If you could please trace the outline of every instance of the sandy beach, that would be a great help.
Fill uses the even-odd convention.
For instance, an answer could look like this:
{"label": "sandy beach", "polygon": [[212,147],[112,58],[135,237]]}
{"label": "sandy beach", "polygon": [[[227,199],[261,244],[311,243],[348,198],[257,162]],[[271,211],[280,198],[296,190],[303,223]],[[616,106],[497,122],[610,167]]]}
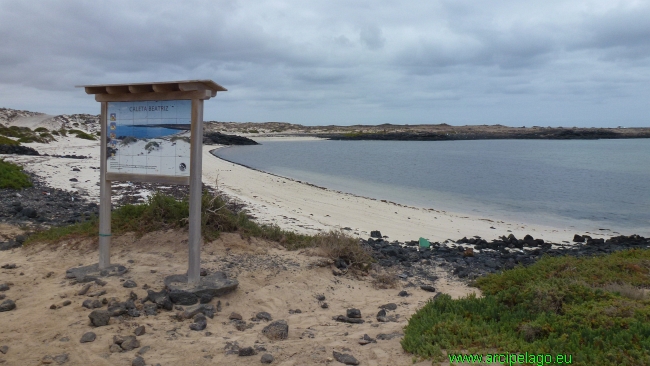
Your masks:
{"label": "sandy beach", "polygon": [[[344,229],[350,234],[366,239],[372,230],[378,230],[390,240],[416,240],[421,236],[433,241],[457,240],[463,237],[480,236],[488,241],[512,233],[518,238],[530,234],[537,238],[558,243],[571,240],[574,234],[588,234],[595,238],[613,236],[607,233],[579,231],[579,228],[554,227],[518,222],[507,222],[494,217],[481,217],[473,215],[405,205],[357,196],[323,188],[251,169],[216,158],[210,151],[224,146],[206,145],[203,149],[203,183],[222,189],[226,194],[243,202],[260,223],[276,224],[284,229],[305,233],[315,233],[332,229]],[[53,187],[83,193],[91,200],[97,202],[99,194],[99,142],[65,137],[48,144],[33,143],[24,145],[34,147],[43,154],[73,154],[90,156],[90,159],[72,159],[14,155],[4,157],[9,161],[21,164],[28,171],[48,180]],[[259,139],[296,140],[290,137],[267,137]],[[113,186],[129,184],[124,182],[114,182]],[[309,137],[297,137],[301,140],[314,139]],[[78,182],[70,182],[70,178],[76,178]]]}

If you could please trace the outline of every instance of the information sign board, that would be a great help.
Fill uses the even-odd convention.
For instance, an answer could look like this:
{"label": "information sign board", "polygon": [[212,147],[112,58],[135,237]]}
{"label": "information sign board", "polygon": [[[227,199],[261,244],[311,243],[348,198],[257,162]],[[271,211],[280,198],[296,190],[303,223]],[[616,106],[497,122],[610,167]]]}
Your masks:
{"label": "information sign board", "polygon": [[108,102],[107,129],[108,134],[107,163],[107,173],[185,177],[190,176],[190,138],[191,116],[191,100],[167,100],[158,101]]}

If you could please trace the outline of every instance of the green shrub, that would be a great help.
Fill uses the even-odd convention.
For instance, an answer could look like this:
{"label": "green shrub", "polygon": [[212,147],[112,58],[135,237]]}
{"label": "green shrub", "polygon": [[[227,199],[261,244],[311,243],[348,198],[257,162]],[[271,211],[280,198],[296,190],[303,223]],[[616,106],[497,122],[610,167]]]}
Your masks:
{"label": "green shrub", "polygon": [[49,132],[49,130],[47,128],[43,127],[39,127],[35,129],[34,128],[34,132]]}
{"label": "green shrub", "polygon": [[541,354],[570,354],[574,365],[605,364],[627,365],[650,364],[650,302],[637,287],[650,287],[650,250],[627,250],[608,255],[589,258],[559,257],[546,257],[529,267],[522,267],[477,279],[476,284],[483,292],[484,297],[471,296],[453,301],[448,295],[439,295],[435,301],[430,301],[409,320],[402,343],[404,349],[421,357],[442,361],[447,354],[458,354],[464,352],[484,354],[498,352]]}
{"label": "green shrub", "polygon": [[27,127],[23,127],[13,126],[7,127],[0,125],[0,135],[17,138],[33,135],[32,131],[28,128]]}
{"label": "green shrub", "polygon": [[19,145],[21,144],[17,141],[3,136],[0,136],[0,145]]}
{"label": "green shrub", "polygon": [[96,140],[96,138],[92,135],[82,131],[74,129],[67,131],[69,132],[76,135],[77,138],[89,140]]}
{"label": "green shrub", "polygon": [[[189,211],[189,203],[188,198],[178,200],[171,196],[157,193],[148,198],[146,203],[135,205],[125,205],[112,211],[112,230],[115,235],[127,232],[134,232],[139,235],[158,230],[183,228],[187,226]],[[227,206],[225,201],[219,196],[213,196],[204,192],[202,199],[202,235],[208,240],[216,239],[220,232],[239,232],[245,236],[252,236],[279,241],[288,246],[296,248],[309,246],[304,243],[312,239],[308,236],[280,230],[277,226],[259,225],[252,221],[245,212],[233,213]],[[65,227],[52,228],[38,233],[30,237],[29,241],[56,241],[70,237],[88,237],[97,235],[98,220],[94,219],[93,226],[87,223],[70,225]]]}
{"label": "green shrub", "polygon": [[26,174],[22,172],[22,167],[12,163],[0,159],[0,189],[14,189],[16,190],[33,186],[31,182]]}

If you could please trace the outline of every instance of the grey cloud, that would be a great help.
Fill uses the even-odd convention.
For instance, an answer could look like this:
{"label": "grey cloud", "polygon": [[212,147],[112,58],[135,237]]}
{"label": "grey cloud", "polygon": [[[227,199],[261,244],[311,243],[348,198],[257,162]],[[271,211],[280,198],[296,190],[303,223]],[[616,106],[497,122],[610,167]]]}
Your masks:
{"label": "grey cloud", "polygon": [[[605,116],[621,116],[638,124],[648,124],[645,106],[649,97],[647,85],[650,75],[650,7],[647,3],[623,0],[614,3],[600,0],[527,2],[515,0],[474,1],[466,0],[402,1],[350,1],[338,0],[305,2],[296,0],[247,2],[198,0],[179,2],[162,2],[153,0],[94,2],[77,0],[39,1],[0,0],[0,101],[26,104],[30,94],[49,95],[54,99],[40,105],[51,109],[94,106],[92,99],[75,93],[74,84],[211,78],[230,89],[216,98],[216,107],[206,107],[207,118],[235,120],[284,120],[304,124],[325,123],[335,110],[338,123],[424,123],[445,117],[447,123],[501,123],[509,118],[520,125],[547,124],[568,118],[584,118],[584,123],[605,123]],[[520,123],[525,116],[539,122]],[[12,89],[20,90],[23,96],[10,94]]]}
{"label": "grey cloud", "polygon": [[383,37],[382,30],[375,25],[371,26],[367,26],[362,29],[359,34],[360,41],[370,50],[375,50],[379,49],[383,47],[385,42],[385,38]]}

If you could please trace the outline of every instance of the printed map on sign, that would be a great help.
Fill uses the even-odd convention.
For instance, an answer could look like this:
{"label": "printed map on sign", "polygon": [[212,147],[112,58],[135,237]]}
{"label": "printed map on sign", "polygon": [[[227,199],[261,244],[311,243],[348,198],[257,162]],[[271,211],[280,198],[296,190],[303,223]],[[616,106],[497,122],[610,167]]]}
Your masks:
{"label": "printed map on sign", "polygon": [[115,102],[108,102],[107,130],[108,132],[107,173],[119,173],[174,176],[189,176],[190,146],[191,100],[174,100],[172,101]]}

